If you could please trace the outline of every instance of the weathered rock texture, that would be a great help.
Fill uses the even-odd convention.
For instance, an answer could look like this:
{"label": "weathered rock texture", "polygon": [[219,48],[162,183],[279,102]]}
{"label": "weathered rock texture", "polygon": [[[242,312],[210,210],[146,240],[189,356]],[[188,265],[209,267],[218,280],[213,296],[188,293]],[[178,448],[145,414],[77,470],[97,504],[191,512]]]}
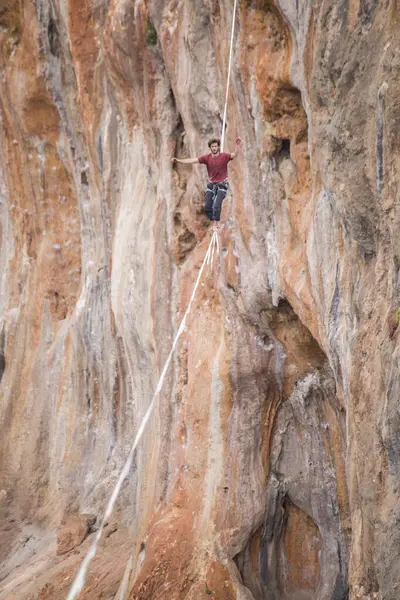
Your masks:
{"label": "weathered rock texture", "polygon": [[[88,577],[82,598],[273,600],[398,600],[400,592],[400,443],[398,318],[400,253],[399,228],[400,25],[398,0],[242,0],[239,4],[227,132],[229,148],[239,132],[244,140],[243,153],[230,167],[231,193],[224,205],[220,257],[205,276],[163,392]],[[100,516],[151,397],[210,240],[201,204],[205,175],[200,167],[172,167],[170,157],[203,154],[207,139],[221,128],[233,1],[224,0],[0,0],[0,356],[1,400],[0,404],[1,600],[63,599],[96,527],[84,514]]]}

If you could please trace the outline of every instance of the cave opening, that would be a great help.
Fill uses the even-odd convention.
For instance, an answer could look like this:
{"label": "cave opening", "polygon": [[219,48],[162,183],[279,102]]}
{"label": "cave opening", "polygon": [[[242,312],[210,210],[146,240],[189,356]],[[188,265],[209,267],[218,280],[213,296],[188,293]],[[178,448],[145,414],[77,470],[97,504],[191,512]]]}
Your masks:
{"label": "cave opening", "polygon": [[280,149],[278,153],[278,158],[281,159],[286,158],[290,158],[290,155],[291,141],[289,138],[285,138],[281,140],[281,145]]}
{"label": "cave opening", "polygon": [[3,333],[0,338],[0,384],[1,382],[6,368],[5,349],[5,340],[4,333]]}
{"label": "cave opening", "polygon": [[51,54],[56,57],[60,57],[61,53],[61,46],[59,38],[59,34],[55,20],[51,16],[48,23],[47,34],[49,42]]}

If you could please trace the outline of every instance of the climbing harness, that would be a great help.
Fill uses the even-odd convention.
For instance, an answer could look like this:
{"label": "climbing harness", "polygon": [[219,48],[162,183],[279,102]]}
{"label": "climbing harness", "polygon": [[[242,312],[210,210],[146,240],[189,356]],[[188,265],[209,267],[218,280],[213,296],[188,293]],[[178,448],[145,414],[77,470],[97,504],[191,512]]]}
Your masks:
{"label": "climbing harness", "polygon": [[206,190],[213,191],[214,195],[216,195],[219,189],[222,189],[226,191],[229,189],[229,185],[228,180],[227,180],[220,182],[216,183],[210,182],[207,183]]}
{"label": "climbing harness", "polygon": [[[169,354],[163,369],[151,402],[142,420],[127,458],[109,500],[99,528],[74,580],[66,600],[75,600],[83,589],[85,582],[87,570],[91,561],[96,555],[98,543],[100,540],[105,526],[112,514],[117,499],[124,481],[127,477],[131,468],[135,451],[143,434],[147,424],[155,407],[177,344],[180,337],[185,330],[187,318],[190,313],[193,301],[195,297],[204,269],[206,265],[212,267],[215,251],[219,254],[219,241],[217,231],[213,231],[209,246],[198,275],[189,303],[174,340]],[[229,92],[231,70],[233,53],[233,45],[237,4],[237,0],[235,0],[234,5],[227,81],[221,140],[221,152],[223,151]]]}

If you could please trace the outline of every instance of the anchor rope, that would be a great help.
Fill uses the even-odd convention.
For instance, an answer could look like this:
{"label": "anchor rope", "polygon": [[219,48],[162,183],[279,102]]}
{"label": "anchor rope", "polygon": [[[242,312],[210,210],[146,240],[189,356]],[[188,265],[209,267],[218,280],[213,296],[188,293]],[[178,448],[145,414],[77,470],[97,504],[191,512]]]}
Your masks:
{"label": "anchor rope", "polygon": [[231,73],[233,58],[233,47],[236,17],[237,5],[237,0],[235,0],[232,20],[232,24],[230,44],[229,60],[227,82],[226,86],[225,101],[221,138],[221,152],[223,152],[224,148],[225,134],[225,130],[227,115],[228,100],[229,94],[230,85]]}
{"label": "anchor rope", "polygon": [[144,432],[147,424],[155,407],[164,383],[165,378],[178,341],[186,327],[186,322],[191,310],[192,306],[204,269],[207,264],[212,268],[212,260],[214,252],[214,248],[218,247],[217,232],[213,232],[208,249],[200,269],[190,300],[174,340],[169,354],[159,379],[157,386],[150,404],[143,418],[127,458],[109,500],[99,528],[74,580],[66,600],[75,600],[82,590],[85,583],[86,575],[90,562],[96,556],[98,542],[100,541],[104,528],[112,513],[120,491],[124,481],[128,475],[131,468],[135,451]]}

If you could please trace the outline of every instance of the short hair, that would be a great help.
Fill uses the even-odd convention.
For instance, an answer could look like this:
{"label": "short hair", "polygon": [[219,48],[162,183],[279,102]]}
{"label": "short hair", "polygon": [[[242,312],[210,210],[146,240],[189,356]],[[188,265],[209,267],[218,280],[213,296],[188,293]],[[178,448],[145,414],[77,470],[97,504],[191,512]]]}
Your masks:
{"label": "short hair", "polygon": [[221,142],[219,138],[211,138],[208,142],[208,146],[211,150],[211,145],[216,143],[220,148]]}

